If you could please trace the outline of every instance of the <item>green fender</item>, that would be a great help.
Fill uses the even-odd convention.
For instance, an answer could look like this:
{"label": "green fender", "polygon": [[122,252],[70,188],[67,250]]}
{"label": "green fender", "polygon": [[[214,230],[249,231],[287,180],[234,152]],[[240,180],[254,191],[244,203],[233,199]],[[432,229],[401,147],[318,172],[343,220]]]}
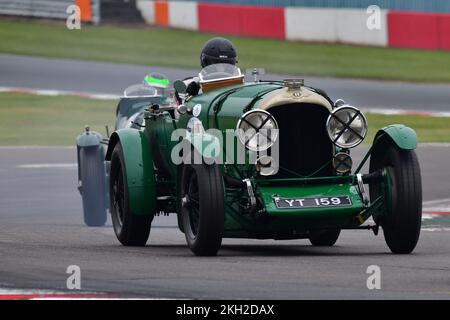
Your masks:
{"label": "green fender", "polygon": [[417,136],[415,131],[411,128],[404,125],[394,124],[395,125],[390,125],[379,130],[376,135],[374,141],[374,145],[379,143],[385,142],[384,139],[388,136],[400,149],[409,150],[413,150],[417,148]]}
{"label": "green fender", "polygon": [[106,160],[111,160],[112,153],[116,144],[120,141],[122,147],[125,166],[125,173],[128,185],[128,189],[131,213],[135,215],[154,215],[156,208],[156,186],[154,170],[153,157],[149,142],[144,133],[138,130],[130,128],[126,128],[115,131],[112,135],[110,139],[106,156]]}
{"label": "green fender", "polygon": [[186,140],[192,145],[196,152],[202,156],[205,163],[210,164],[216,161],[220,157],[222,148],[221,147],[220,139],[213,135],[205,133],[197,134],[187,134]]}
{"label": "green fender", "polygon": [[[405,150],[413,150],[417,148],[417,137],[416,133],[412,128],[399,124],[395,124],[383,128],[378,131],[374,139],[371,155],[370,166],[369,172],[372,172],[380,167],[385,154],[386,149],[391,145],[394,144],[399,148]],[[383,205],[380,209],[373,213],[373,216],[376,221],[387,212],[386,206],[390,207],[391,183],[388,175],[386,175],[383,180],[384,183],[370,187],[370,193],[371,201],[373,201],[379,197],[379,195],[384,194],[388,195],[388,198],[384,198],[385,201]]]}

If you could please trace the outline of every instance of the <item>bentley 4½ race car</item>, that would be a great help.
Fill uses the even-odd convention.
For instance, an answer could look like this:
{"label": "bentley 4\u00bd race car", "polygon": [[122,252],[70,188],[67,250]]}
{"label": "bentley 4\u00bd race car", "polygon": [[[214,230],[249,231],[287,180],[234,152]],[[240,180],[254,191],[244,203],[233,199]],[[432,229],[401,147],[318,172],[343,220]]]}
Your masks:
{"label": "bentley 4\u00bd race car", "polygon": [[[416,245],[420,234],[422,197],[420,169],[415,152],[417,141],[415,131],[403,125],[391,125],[379,130],[367,154],[359,164],[354,165],[349,150],[362,142],[367,132],[367,120],[360,110],[340,100],[334,102],[321,90],[306,86],[302,80],[267,81],[258,79],[257,71],[252,82],[245,82],[240,70],[235,65],[216,64],[205,67],[199,74],[200,93],[194,97],[187,94],[185,82],[175,81],[175,99],[156,101],[140,97],[142,121],[137,125],[119,126],[109,139],[105,156],[104,175],[96,182],[109,189],[109,203],[114,230],[120,243],[129,246],[144,246],[148,240],[153,217],[161,212],[177,214],[179,228],[185,235],[189,248],[197,255],[216,255],[224,238],[287,239],[309,239],[314,246],[333,246],[343,229],[372,229],[376,235],[381,225],[388,246],[393,253],[411,253]],[[84,158],[88,158],[86,148],[79,146],[82,171]],[[95,198],[96,205],[107,207],[102,198]],[[363,166],[370,159],[369,168],[363,174]],[[83,179],[81,186],[84,195],[86,184]],[[364,224],[372,216],[374,223]],[[96,157],[101,158],[103,154],[98,150]]]}

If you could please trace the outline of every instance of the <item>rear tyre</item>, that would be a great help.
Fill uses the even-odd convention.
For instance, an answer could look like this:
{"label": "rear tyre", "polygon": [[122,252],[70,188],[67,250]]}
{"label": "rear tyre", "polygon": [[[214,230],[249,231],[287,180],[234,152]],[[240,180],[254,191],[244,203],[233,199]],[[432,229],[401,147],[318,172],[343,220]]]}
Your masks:
{"label": "rear tyre", "polygon": [[380,223],[383,229],[385,240],[392,253],[399,254],[408,254],[412,252],[416,246],[420,235],[422,212],[422,193],[420,168],[415,151],[411,150],[403,150],[392,144],[386,151],[381,165],[386,168],[391,182],[391,206],[386,215],[382,217]]}
{"label": "rear tyre", "polygon": [[200,165],[184,165],[181,178],[180,195],[180,205],[184,231],[188,246],[196,256],[211,256],[216,255],[221,245],[224,227],[224,189],[222,177],[220,170],[217,164],[209,165],[202,164]]}
{"label": "rear tyre", "polygon": [[128,191],[128,187],[122,148],[120,142],[118,142],[113,151],[111,159],[110,178],[109,193],[110,191],[110,206],[112,222],[117,239],[125,246],[145,246],[149,236],[151,226],[152,218],[151,216],[141,216],[133,215],[130,210],[130,204]]}
{"label": "rear tyre", "polygon": [[311,236],[310,234],[309,238],[310,241],[313,246],[333,246],[336,242],[340,234],[341,230],[339,229],[328,229],[324,230],[312,231]]}
{"label": "rear tyre", "polygon": [[94,227],[102,226],[106,223],[107,217],[106,187],[105,176],[105,171],[102,147],[98,146],[80,148],[79,160],[80,172],[80,190],[82,198],[84,222],[87,226]]}

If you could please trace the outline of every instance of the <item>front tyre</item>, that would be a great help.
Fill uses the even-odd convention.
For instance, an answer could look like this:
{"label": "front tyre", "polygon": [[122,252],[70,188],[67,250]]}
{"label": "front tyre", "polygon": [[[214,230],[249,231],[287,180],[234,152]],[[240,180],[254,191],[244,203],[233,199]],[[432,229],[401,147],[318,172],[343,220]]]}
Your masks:
{"label": "front tyre", "polygon": [[422,212],[422,193],[420,168],[415,151],[411,150],[403,150],[392,144],[386,151],[381,165],[386,169],[390,186],[390,203],[389,209],[386,216],[382,217],[380,223],[383,229],[385,240],[392,253],[399,254],[408,254],[412,252],[416,246],[420,235]]}
{"label": "front tyre", "polygon": [[186,239],[189,247],[195,255],[202,256],[211,256],[216,255],[221,245],[224,227],[224,189],[222,177],[218,164],[209,165],[203,164],[198,165],[184,165],[181,176],[180,196],[182,221]]}
{"label": "front tyre", "polygon": [[130,210],[130,204],[125,166],[122,148],[119,141],[114,148],[111,158],[110,179],[110,184],[109,188],[110,194],[110,206],[112,222],[117,239],[125,246],[145,246],[149,236],[151,226],[152,218],[151,216],[141,216],[133,215]]}
{"label": "front tyre", "polygon": [[313,246],[326,246],[330,247],[334,245],[336,242],[340,234],[341,229],[325,229],[327,230],[322,230],[312,231],[309,237],[310,241]]}

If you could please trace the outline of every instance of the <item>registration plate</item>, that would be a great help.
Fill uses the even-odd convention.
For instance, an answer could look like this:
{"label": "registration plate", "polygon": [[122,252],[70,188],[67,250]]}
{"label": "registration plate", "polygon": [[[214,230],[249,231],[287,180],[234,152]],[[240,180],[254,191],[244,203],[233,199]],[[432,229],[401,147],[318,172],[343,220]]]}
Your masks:
{"label": "registration plate", "polygon": [[290,209],[313,208],[336,207],[351,206],[352,204],[351,198],[348,196],[336,196],[334,197],[316,197],[294,198],[285,198],[275,197],[274,200],[276,207],[280,209]]}

